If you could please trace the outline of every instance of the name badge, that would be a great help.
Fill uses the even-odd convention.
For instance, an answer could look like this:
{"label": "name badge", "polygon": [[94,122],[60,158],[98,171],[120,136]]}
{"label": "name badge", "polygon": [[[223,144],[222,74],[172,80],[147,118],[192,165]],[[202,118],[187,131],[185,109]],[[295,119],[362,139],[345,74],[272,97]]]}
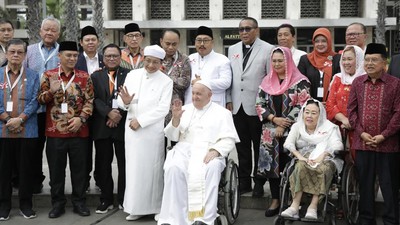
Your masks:
{"label": "name badge", "polygon": [[66,103],[62,103],[61,106],[61,113],[68,113],[68,104]]}
{"label": "name badge", "polygon": [[112,99],[112,107],[113,109],[117,109],[118,108],[118,104],[117,99]]}
{"label": "name badge", "polygon": [[317,93],[317,97],[322,98],[324,93],[324,88],[323,87],[319,87]]}
{"label": "name badge", "polygon": [[7,112],[11,112],[13,109],[13,102],[12,101],[8,101],[7,103],[6,110]]}

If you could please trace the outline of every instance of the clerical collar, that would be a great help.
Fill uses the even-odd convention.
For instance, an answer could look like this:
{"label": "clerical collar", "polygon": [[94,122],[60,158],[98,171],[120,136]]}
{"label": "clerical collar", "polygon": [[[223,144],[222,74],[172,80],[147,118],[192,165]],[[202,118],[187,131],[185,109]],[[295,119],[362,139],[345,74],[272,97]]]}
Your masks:
{"label": "clerical collar", "polygon": [[244,44],[242,41],[243,47],[244,48],[250,49],[254,43],[254,42],[250,44]]}

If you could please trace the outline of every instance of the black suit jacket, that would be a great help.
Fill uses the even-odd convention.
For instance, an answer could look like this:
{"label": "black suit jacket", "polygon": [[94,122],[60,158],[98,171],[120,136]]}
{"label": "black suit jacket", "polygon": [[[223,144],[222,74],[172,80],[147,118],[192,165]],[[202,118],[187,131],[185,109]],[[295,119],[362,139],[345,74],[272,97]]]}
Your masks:
{"label": "black suit jacket", "polygon": [[400,78],[400,54],[393,56],[389,65],[389,68],[387,73],[394,76],[398,78]]}
{"label": "black suit jacket", "polygon": [[[94,88],[94,109],[92,119],[91,127],[93,140],[97,140],[101,139],[112,138],[122,141],[124,140],[124,131],[125,123],[127,112],[123,110],[119,109],[122,116],[121,120],[116,128],[109,128],[106,124],[108,119],[107,115],[112,109],[112,100],[115,94],[110,93],[109,86],[109,82],[108,71],[105,69],[94,72],[91,76]],[[116,73],[117,85],[118,87],[124,84],[126,76],[131,70],[120,67]]]}
{"label": "black suit jacket", "polygon": [[[322,101],[322,98],[318,98],[317,96],[318,92],[318,87],[320,87],[321,77],[320,79],[320,74],[319,70],[312,65],[307,56],[308,55],[302,55],[300,59],[298,66],[299,71],[308,78],[311,84],[310,93],[311,97],[320,101]],[[338,54],[333,57],[332,64],[332,79],[335,74],[340,72],[340,67],[338,63],[340,59],[340,55]]]}
{"label": "black suit jacket", "polygon": [[[77,62],[75,66],[76,69],[81,70],[88,72],[86,61],[85,56],[84,58],[83,52],[80,52],[78,56],[78,58]],[[99,68],[103,68],[104,66],[103,61],[103,57],[100,53],[98,54],[99,60]]]}

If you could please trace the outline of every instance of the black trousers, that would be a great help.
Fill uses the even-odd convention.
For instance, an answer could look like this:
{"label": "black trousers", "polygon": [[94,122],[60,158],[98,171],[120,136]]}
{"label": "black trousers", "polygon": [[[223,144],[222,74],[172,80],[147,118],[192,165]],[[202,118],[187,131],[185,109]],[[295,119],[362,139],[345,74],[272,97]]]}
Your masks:
{"label": "black trousers", "polygon": [[14,163],[17,162],[16,168],[17,167],[19,171],[19,201],[20,209],[32,209],[32,171],[31,160],[34,153],[33,150],[37,142],[37,138],[0,138],[0,209],[9,211],[11,208],[12,186],[11,185],[12,174]]}
{"label": "black trousers", "polygon": [[74,138],[55,138],[47,137],[46,153],[48,162],[50,177],[50,182],[52,202],[53,207],[65,207],[66,202],[65,191],[65,172],[67,160],[67,154],[69,158],[69,164],[71,176],[72,190],[72,201],[73,205],[85,204],[86,196],[86,179],[87,175],[86,170],[87,145],[88,143],[87,138],[82,138],[78,137]]}
{"label": "black trousers", "polygon": [[372,225],[376,224],[375,217],[375,184],[376,175],[378,175],[379,183],[384,200],[384,213],[382,217],[385,225],[399,225],[399,219],[398,190],[399,153],[384,153],[380,152],[356,150],[356,161],[355,159],[356,170],[358,174],[360,198],[359,205],[359,225]]}
{"label": "black trousers", "polygon": [[95,163],[97,180],[101,188],[101,192],[100,201],[105,202],[109,204],[113,204],[113,195],[114,185],[112,175],[112,169],[111,165],[113,160],[114,150],[117,159],[118,173],[118,185],[117,189],[118,203],[122,205],[123,204],[125,188],[125,145],[124,141],[119,141],[112,138],[104,139],[96,140],[95,143],[96,154]]}
{"label": "black trousers", "polygon": [[[234,124],[240,139],[240,143],[237,143],[236,146],[238,154],[239,166],[239,179],[241,188],[246,189],[251,188],[251,177],[252,171],[257,171],[258,166],[259,150],[260,141],[262,124],[257,116],[250,116],[245,113],[242,106],[241,106],[237,114],[233,116]],[[254,156],[254,166],[253,163],[253,154]],[[252,147],[252,146],[254,146],[254,152]]]}
{"label": "black trousers", "polygon": [[36,147],[31,149],[32,153],[33,152],[31,160],[32,164],[32,171],[33,187],[34,189],[38,189],[40,188],[45,177],[43,173],[42,167],[43,161],[42,163],[44,147],[46,141],[45,130],[46,113],[44,112],[42,113],[38,113],[37,116],[38,134],[37,143]]}

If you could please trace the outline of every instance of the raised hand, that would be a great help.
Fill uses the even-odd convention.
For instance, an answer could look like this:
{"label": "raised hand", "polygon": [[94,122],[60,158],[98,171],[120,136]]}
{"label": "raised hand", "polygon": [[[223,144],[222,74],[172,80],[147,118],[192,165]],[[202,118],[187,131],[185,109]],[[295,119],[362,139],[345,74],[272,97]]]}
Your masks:
{"label": "raised hand", "polygon": [[130,95],[126,87],[127,86],[121,86],[117,89],[119,89],[119,93],[118,94],[121,98],[124,104],[126,105],[130,104],[135,94]]}

